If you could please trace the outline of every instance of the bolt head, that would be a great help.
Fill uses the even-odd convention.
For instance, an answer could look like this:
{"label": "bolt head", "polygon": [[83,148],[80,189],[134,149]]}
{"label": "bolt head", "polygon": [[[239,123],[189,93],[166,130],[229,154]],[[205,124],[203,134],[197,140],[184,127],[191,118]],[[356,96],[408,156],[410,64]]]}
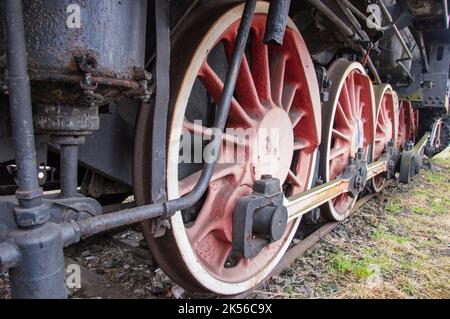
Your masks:
{"label": "bolt head", "polygon": [[263,194],[269,196],[274,195],[280,192],[280,183],[279,179],[275,178],[271,178],[273,177],[269,175],[263,175],[261,180],[256,181],[254,185],[254,190],[256,193]]}
{"label": "bolt head", "polygon": [[30,227],[39,225],[43,224],[48,221],[49,217],[49,210],[47,206],[43,205],[37,207],[29,208],[16,207],[15,210],[16,222],[18,226],[23,227]]}

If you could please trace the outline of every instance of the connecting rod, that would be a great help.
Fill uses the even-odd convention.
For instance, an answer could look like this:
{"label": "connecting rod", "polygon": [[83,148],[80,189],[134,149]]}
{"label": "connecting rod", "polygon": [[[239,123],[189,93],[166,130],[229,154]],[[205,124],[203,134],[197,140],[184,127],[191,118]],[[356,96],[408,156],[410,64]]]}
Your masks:
{"label": "connecting rod", "polygon": [[[288,210],[288,219],[291,220],[298,218],[310,211],[335,198],[342,194],[349,192],[351,185],[351,179],[341,177],[334,180],[309,190],[301,194],[288,198],[285,204]],[[389,169],[389,160],[385,157],[377,161],[367,165],[367,177],[366,182],[378,175],[387,172]],[[411,162],[411,158],[418,159],[423,152],[428,140],[430,134],[426,133],[413,149],[406,154],[402,156],[402,162],[407,161],[407,157]],[[407,164],[403,164],[404,167]]]}

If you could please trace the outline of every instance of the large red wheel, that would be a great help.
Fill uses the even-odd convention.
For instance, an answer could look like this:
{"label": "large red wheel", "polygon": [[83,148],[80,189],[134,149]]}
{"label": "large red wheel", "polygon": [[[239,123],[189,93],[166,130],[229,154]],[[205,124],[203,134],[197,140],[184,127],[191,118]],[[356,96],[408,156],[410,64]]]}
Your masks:
{"label": "large red wheel", "polygon": [[[252,184],[264,174],[270,174],[280,179],[287,197],[304,191],[311,186],[320,136],[320,96],[313,64],[303,39],[293,23],[289,19],[283,46],[279,47],[264,46],[263,41],[268,3],[258,1],[247,52],[241,67],[227,124],[227,132],[224,136],[220,159],[205,197],[192,208],[178,213],[170,219],[171,227],[162,238],[152,238],[148,223],[143,224],[144,233],[153,254],[159,265],[170,277],[190,291],[211,291],[221,294],[235,294],[253,288],[266,277],[278,262],[288,247],[300,220],[290,222],[282,239],[264,248],[255,258],[238,260],[231,258],[233,209],[238,198],[252,193]],[[178,198],[193,188],[200,174],[201,163],[180,163],[180,148],[185,138],[211,135],[211,130],[207,128],[213,121],[216,105],[222,92],[224,76],[231,55],[244,5],[219,5],[214,0],[198,11],[177,32],[173,43],[172,88],[172,116],[168,149],[167,191],[170,199]],[[143,199],[139,204],[147,203],[149,190],[144,187],[137,197]],[[236,132],[245,132],[245,139],[236,139]],[[244,155],[237,161],[233,154]],[[148,147],[148,141],[144,141],[142,147]]]}
{"label": "large red wheel", "polygon": [[[373,161],[376,161],[380,159],[389,141],[396,141],[398,125],[396,111],[398,108],[398,98],[396,93],[390,85],[384,84],[386,85],[379,85],[375,87],[375,97],[377,113],[376,122],[375,138],[373,146],[374,149],[373,154]],[[378,175],[371,182],[371,187],[376,192],[380,192],[384,185],[386,179],[379,175]]]}
{"label": "large red wheel", "polygon": [[400,104],[398,119],[397,147],[400,151],[404,149],[406,142],[410,141],[413,137],[412,135],[413,129],[413,125],[414,119],[412,106],[411,102],[407,101],[401,101]]}
{"label": "large red wheel", "polygon": [[[363,148],[365,157],[368,161],[372,156],[370,147],[374,140],[374,130],[375,106],[373,86],[369,77],[360,63],[339,59],[333,63],[328,72],[332,85],[329,102],[324,103],[322,113],[322,124],[323,128],[322,135],[320,166],[321,175],[325,182],[331,181],[342,174],[350,159],[355,156],[359,148]],[[340,221],[347,217],[356,201],[356,198],[352,198],[347,194],[343,194],[323,205],[322,211],[328,219]]]}

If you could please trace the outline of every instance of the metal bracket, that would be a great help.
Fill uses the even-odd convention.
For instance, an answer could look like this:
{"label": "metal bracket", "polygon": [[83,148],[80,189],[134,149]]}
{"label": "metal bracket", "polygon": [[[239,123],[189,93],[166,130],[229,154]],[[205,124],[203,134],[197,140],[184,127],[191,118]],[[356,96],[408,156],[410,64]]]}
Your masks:
{"label": "metal bracket", "polygon": [[316,66],[316,72],[318,80],[318,82],[320,90],[320,97],[322,102],[327,102],[329,99],[329,90],[332,84],[332,81],[328,79],[327,72],[326,68],[322,66]]}
{"label": "metal bracket", "polygon": [[80,98],[80,104],[84,106],[93,107],[97,106],[102,103],[104,99],[102,95],[94,92],[97,88],[97,84],[92,78],[92,74],[98,66],[97,57],[94,52],[87,51],[85,52],[80,51],[75,53],[74,57],[77,64],[79,68],[83,74],[83,78],[80,82],[80,87],[82,90],[82,95]]}
{"label": "metal bracket", "polygon": [[441,133],[438,130],[439,125],[442,125],[442,120],[441,118],[434,120],[432,127],[429,139],[427,141],[425,148],[425,154],[429,157],[433,157],[436,153],[436,149],[434,141],[436,140],[436,135]]}
{"label": "metal bracket", "polygon": [[[155,27],[156,37],[155,92],[155,100],[153,114],[153,129],[151,137],[151,143],[153,151],[153,155],[151,158],[151,195],[152,203],[161,203],[167,201],[166,188],[166,142],[170,85],[169,77],[170,71],[170,27],[168,2],[165,0],[154,0],[155,12]],[[159,218],[152,221],[152,233],[154,237],[162,237],[170,226],[167,220]]]}
{"label": "metal bracket", "polygon": [[349,163],[344,170],[344,172],[337,178],[349,179],[349,188],[348,190],[350,197],[355,198],[363,191],[366,185],[367,181],[368,172],[367,161],[363,160],[364,155],[361,147],[357,153],[357,158],[353,159],[351,158]]}
{"label": "metal bracket", "polygon": [[394,140],[390,140],[387,145],[381,159],[382,160],[387,162],[387,169],[383,174],[382,172],[382,177],[383,177],[387,179],[391,179],[395,177],[395,175],[398,170],[398,165],[400,158],[400,153],[397,151]]}
{"label": "metal bracket", "polygon": [[411,178],[419,172],[421,168],[426,145],[428,140],[430,139],[430,133],[427,132],[417,144],[413,148],[413,143],[410,141],[406,143],[406,149],[401,153],[400,167],[400,171],[399,182],[407,184],[411,181]]}
{"label": "metal bracket", "polygon": [[254,185],[254,191],[252,195],[240,198],[237,202],[234,211],[233,220],[232,241],[233,249],[232,253],[233,257],[253,258],[267,245],[280,239],[286,230],[288,217],[287,209],[283,204],[283,194],[281,191],[279,179],[273,178],[269,175],[263,175],[261,180],[257,181]]}

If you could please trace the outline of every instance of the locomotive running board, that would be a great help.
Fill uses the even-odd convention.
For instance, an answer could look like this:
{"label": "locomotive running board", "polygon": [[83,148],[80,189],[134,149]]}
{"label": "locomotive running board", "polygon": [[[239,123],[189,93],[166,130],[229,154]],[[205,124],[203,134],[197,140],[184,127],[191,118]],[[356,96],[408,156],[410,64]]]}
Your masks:
{"label": "locomotive running board", "polygon": [[[337,178],[337,179],[313,188],[301,194],[294,196],[288,198],[284,204],[287,208],[288,212],[288,220],[290,221],[302,216],[312,210],[333,199],[342,194],[349,192],[351,185],[351,178]],[[401,165],[400,171],[411,171],[410,167],[417,167],[420,165],[411,165],[412,162],[420,162],[423,152],[429,138],[430,134],[427,132],[415,146],[413,149],[403,152],[401,158],[400,167]],[[366,183],[371,179],[380,174],[387,172],[389,169],[389,163],[390,159],[385,157],[380,160],[367,165],[367,176]]]}

